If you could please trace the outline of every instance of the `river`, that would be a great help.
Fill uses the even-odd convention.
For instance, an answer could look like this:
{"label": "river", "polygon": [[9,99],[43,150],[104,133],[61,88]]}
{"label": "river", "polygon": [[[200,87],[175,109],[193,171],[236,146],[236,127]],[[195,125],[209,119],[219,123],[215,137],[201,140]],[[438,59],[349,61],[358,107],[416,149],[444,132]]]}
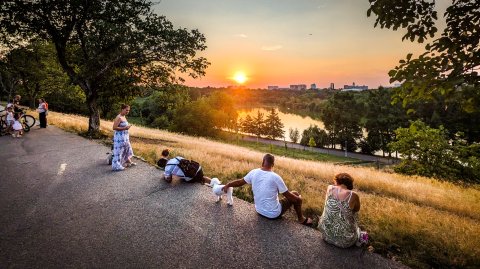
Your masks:
{"label": "river", "polygon": [[[297,128],[301,137],[304,130],[310,127],[310,125],[317,125],[319,128],[324,129],[324,125],[322,121],[316,120],[308,116],[301,116],[296,114],[290,113],[286,113],[279,111],[276,107],[276,112],[277,112],[281,121],[284,125],[285,137],[286,141],[291,142],[289,135],[289,130],[290,128],[294,129]],[[239,118],[244,119],[248,114],[252,117],[256,117],[258,111],[264,114],[265,119],[270,112],[270,109],[262,108],[253,108],[249,109],[239,109],[238,112]]]}

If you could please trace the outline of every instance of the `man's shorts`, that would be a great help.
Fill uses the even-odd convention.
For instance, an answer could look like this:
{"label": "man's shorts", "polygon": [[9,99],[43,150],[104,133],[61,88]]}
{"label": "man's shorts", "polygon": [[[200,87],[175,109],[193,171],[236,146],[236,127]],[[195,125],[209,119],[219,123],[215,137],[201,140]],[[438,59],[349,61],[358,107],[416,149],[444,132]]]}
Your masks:
{"label": "man's shorts", "polygon": [[282,209],[280,215],[280,217],[293,205],[292,202],[289,201],[286,197],[282,197],[279,201],[281,205]]}
{"label": "man's shorts", "polygon": [[283,198],[279,199],[279,202],[281,206],[281,211],[280,215],[274,218],[270,218],[262,215],[260,213],[259,215],[265,218],[272,220],[281,219],[283,214],[293,205],[286,197],[281,197]]}

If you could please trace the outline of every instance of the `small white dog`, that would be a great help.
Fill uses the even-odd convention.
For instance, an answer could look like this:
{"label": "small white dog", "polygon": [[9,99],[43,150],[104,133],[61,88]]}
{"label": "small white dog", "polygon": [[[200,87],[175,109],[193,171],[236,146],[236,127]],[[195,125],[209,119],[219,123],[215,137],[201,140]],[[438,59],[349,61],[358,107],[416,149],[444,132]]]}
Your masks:
{"label": "small white dog", "polygon": [[[219,179],[217,178],[212,178],[210,183],[210,187],[212,187],[212,190],[214,194],[216,197],[216,202],[218,202],[223,198],[221,197],[225,194],[223,190],[222,190],[225,185],[222,185]],[[227,204],[231,206],[233,205],[233,187],[229,187],[226,194],[227,198]]]}

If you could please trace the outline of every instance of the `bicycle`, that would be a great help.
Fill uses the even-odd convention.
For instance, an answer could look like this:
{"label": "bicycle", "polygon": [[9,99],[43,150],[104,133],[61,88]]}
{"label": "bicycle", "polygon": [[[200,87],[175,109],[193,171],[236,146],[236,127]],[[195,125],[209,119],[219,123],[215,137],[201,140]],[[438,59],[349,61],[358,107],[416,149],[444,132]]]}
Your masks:
{"label": "bicycle", "polygon": [[[0,116],[0,136],[6,135],[7,134],[6,130],[7,132],[7,124],[5,118],[4,120],[5,116],[4,115],[2,116]],[[1,110],[0,113],[4,112],[6,110]]]}
{"label": "bicycle", "polygon": [[[23,109],[21,109],[20,112],[21,116],[20,117],[20,122],[22,125],[25,132],[29,132],[30,130],[34,125],[36,121],[34,117],[25,113]],[[2,125],[4,122],[6,127],[6,115],[2,115],[0,118],[0,121],[3,122]],[[6,110],[2,110],[0,113],[5,111]],[[3,130],[3,125],[2,128]]]}
{"label": "bicycle", "polygon": [[23,109],[20,110],[21,115],[20,118],[20,122],[24,128],[25,133],[26,132],[29,132],[32,127],[34,126],[36,121],[34,117],[25,113]]}

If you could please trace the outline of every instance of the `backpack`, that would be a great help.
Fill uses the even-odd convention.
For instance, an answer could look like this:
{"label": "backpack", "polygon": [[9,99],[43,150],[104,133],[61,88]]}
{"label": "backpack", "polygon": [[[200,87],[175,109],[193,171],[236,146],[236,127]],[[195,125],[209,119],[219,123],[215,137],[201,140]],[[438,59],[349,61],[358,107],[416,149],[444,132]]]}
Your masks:
{"label": "backpack", "polygon": [[176,158],[179,162],[178,166],[182,171],[186,177],[193,178],[197,173],[200,167],[200,165],[198,162],[191,160],[184,159],[180,159]]}

